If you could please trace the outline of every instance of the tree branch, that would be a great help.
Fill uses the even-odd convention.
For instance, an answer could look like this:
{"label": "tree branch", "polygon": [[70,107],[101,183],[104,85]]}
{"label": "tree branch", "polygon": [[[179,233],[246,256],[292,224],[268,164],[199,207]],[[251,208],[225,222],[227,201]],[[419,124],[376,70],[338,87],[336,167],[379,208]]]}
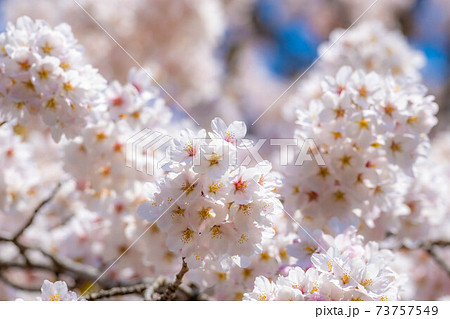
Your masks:
{"label": "tree branch", "polygon": [[[88,295],[84,298],[89,301],[94,301],[117,296],[123,296],[133,294],[140,294],[146,301],[155,300],[161,300],[161,294],[165,293],[169,287],[164,277],[159,277],[152,281],[148,279],[130,286],[116,287],[107,290],[103,290]],[[180,285],[176,291],[177,297],[173,296],[173,300],[177,299],[196,301],[208,301],[213,299],[207,295],[199,292],[195,285]]]}
{"label": "tree branch", "polygon": [[[35,218],[43,207],[54,198],[61,186],[61,183],[58,184],[49,196],[37,206],[28,220],[12,238],[0,236],[0,242],[9,242],[15,245],[19,250],[20,254],[26,263],[8,262],[0,261],[0,270],[14,268],[44,270],[53,273],[57,278],[60,273],[73,274],[76,280],[95,281],[100,276],[100,272],[94,267],[87,265],[78,263],[68,258],[57,256],[47,252],[43,249],[36,247],[34,247],[21,243],[20,238],[29,226],[31,226]],[[29,259],[27,255],[27,251],[37,251],[47,258],[51,261],[51,265],[45,265],[34,262]],[[110,287],[117,284],[109,281],[103,280],[99,282],[107,287]]]}
{"label": "tree branch", "polygon": [[449,277],[450,277],[450,266],[439,256],[435,250],[436,247],[450,247],[450,242],[439,240],[441,241],[437,241],[425,243],[420,244],[417,248],[411,248],[404,245],[401,246],[400,249],[412,250],[417,249],[421,249],[427,252],[430,257],[446,272]]}
{"label": "tree branch", "polygon": [[423,248],[438,265],[447,273],[448,277],[450,277],[450,266],[438,255],[434,249],[437,246],[424,246]]}
{"label": "tree branch", "polygon": [[33,222],[35,218],[43,206],[44,206],[53,199],[56,194],[60,188],[62,183],[58,183],[57,185],[50,195],[36,207],[31,216],[21,229],[20,229],[12,239],[12,240],[15,244],[19,238],[25,231]]}
{"label": "tree branch", "polygon": [[90,294],[85,297],[86,300],[90,301],[101,300],[99,299],[110,298],[116,296],[122,296],[132,294],[138,294],[143,295],[144,292],[149,288],[149,284],[147,283],[138,283],[136,284],[131,286],[125,287],[114,287],[108,290],[101,290],[98,292]]}
{"label": "tree branch", "polygon": [[178,274],[177,273],[176,278],[174,282],[168,286],[165,292],[164,292],[159,300],[164,301],[172,300],[177,290],[181,284],[183,277],[188,271],[189,269],[186,262],[184,256],[182,259],[182,267]]}
{"label": "tree branch", "polygon": [[[26,258],[26,264],[14,262],[4,262],[0,261],[0,270],[11,268],[32,269],[45,270],[53,273],[58,277],[58,273],[63,273],[75,275],[78,280],[95,281],[100,275],[100,271],[93,267],[88,265],[78,263],[68,258],[53,255],[40,248],[25,245],[16,240],[15,243],[12,239],[0,236],[0,241],[5,242],[10,242],[16,245],[23,256],[28,251],[37,251],[48,258],[52,263],[52,265],[45,265],[37,263]],[[100,283],[109,287],[116,285],[116,283],[104,280],[99,280]]]}
{"label": "tree branch", "polygon": [[178,288],[178,292],[181,292],[185,297],[188,301],[214,301],[215,299],[208,295],[199,291],[198,287],[192,284],[190,285],[183,285],[183,284]]}
{"label": "tree branch", "polygon": [[164,277],[158,277],[157,279],[151,282],[145,279],[143,281],[130,286],[113,287],[107,290],[103,290],[88,295],[84,298],[89,301],[93,301],[116,296],[122,296],[132,294],[139,294],[143,296],[144,300],[154,300],[154,294],[163,287],[166,283]]}
{"label": "tree branch", "polygon": [[[77,282],[81,280],[88,281],[96,281],[100,275],[100,271],[93,267],[85,264],[78,263],[70,259],[52,254],[39,247],[35,247],[22,243],[20,239],[25,232],[33,223],[36,217],[42,208],[52,200],[61,187],[61,183],[58,184],[49,196],[37,206],[28,220],[12,237],[0,236],[0,242],[7,242],[11,243],[17,247],[25,262],[17,261],[4,261],[0,260],[0,280],[6,284],[16,289],[28,291],[39,291],[39,288],[29,287],[22,286],[11,281],[2,270],[16,269],[29,270],[39,270],[51,273],[58,279],[61,273],[68,274]],[[138,283],[127,286],[120,285],[116,282],[109,279],[100,280],[99,283],[102,287],[113,287],[109,289],[104,289],[86,296],[85,300],[96,300],[133,294],[139,294],[146,300],[172,300],[176,298],[186,298],[190,300],[207,300],[207,297],[199,293],[197,289],[186,287],[180,287],[182,280],[188,269],[187,263],[183,257],[182,262],[182,266],[173,283],[168,284],[164,277],[159,277],[151,282],[144,280]],[[36,251],[40,253],[48,259],[48,263],[39,263],[28,258],[27,251]],[[182,294],[177,296],[177,290]]]}
{"label": "tree branch", "polygon": [[446,241],[437,241],[429,243],[429,246],[436,247],[450,247],[450,242]]}
{"label": "tree branch", "polygon": [[20,290],[34,292],[40,291],[40,287],[32,288],[34,287],[28,287],[22,286],[11,281],[5,276],[3,275],[5,274],[0,273],[0,281],[2,281],[7,285],[13,288]]}
{"label": "tree branch", "polygon": [[[17,269],[28,270],[33,269],[51,272],[52,272],[53,274],[54,270],[51,266],[48,265],[40,264],[35,263],[30,265],[29,264],[25,264],[14,262],[8,262],[0,261],[0,271],[4,269]],[[1,276],[1,271],[0,274]]]}

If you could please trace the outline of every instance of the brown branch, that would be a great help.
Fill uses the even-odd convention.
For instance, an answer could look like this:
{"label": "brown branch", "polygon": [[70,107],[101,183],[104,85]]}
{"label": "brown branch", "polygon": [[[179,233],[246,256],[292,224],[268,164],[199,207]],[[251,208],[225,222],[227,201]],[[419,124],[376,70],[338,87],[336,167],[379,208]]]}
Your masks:
{"label": "brown branch", "polygon": [[[52,272],[53,274],[54,270],[51,266],[47,265],[34,263],[35,264],[26,264],[15,262],[8,262],[0,261],[0,271],[6,269],[14,269],[29,270],[33,270],[33,269],[51,272]],[[0,274],[1,276],[1,271]]]}
{"label": "brown branch", "polygon": [[144,292],[148,289],[149,285],[145,283],[139,283],[134,285],[126,287],[114,287],[108,290],[101,290],[98,292],[92,293],[84,297],[86,300],[90,301],[101,300],[99,299],[110,298],[116,296],[122,296],[126,295],[135,294],[143,295]]}
{"label": "brown branch", "polygon": [[425,246],[427,247],[423,247],[423,248],[436,263],[446,272],[449,277],[450,277],[450,267],[437,253],[434,248],[436,247],[434,246]]}
{"label": "brown branch", "polygon": [[[24,258],[25,262],[14,262],[0,261],[0,279],[8,285],[14,288],[22,290],[36,291],[40,289],[21,286],[9,280],[2,271],[10,269],[37,270],[47,271],[53,274],[58,278],[61,273],[72,275],[76,282],[80,280],[95,281],[100,277],[100,272],[95,268],[88,265],[78,263],[68,258],[57,256],[47,252],[41,248],[30,246],[21,242],[20,238],[28,227],[32,225],[35,218],[39,212],[47,203],[51,201],[61,187],[59,182],[48,198],[38,205],[29,219],[17,233],[12,238],[0,236],[0,242],[9,242],[15,245],[20,251],[20,256]],[[104,289],[86,296],[85,300],[96,300],[132,294],[140,294],[146,300],[172,300],[176,298],[177,289],[188,299],[193,300],[206,300],[206,297],[198,293],[198,290],[180,287],[182,280],[188,269],[187,263],[183,257],[182,262],[182,267],[172,284],[166,284],[164,277],[159,277],[151,283],[146,282],[142,282],[129,286],[120,286],[115,282],[105,279],[98,282],[104,287],[113,287],[109,289]],[[27,251],[37,251],[50,260],[49,264],[45,264],[37,263],[29,259],[27,255]]]}
{"label": "brown branch", "polygon": [[[15,268],[45,270],[53,273],[57,276],[60,273],[73,274],[78,280],[95,281],[100,275],[100,271],[93,267],[88,265],[78,263],[68,258],[54,255],[47,252],[43,249],[22,244],[18,241],[15,242],[11,239],[0,236],[0,241],[13,243],[17,246],[23,255],[28,251],[38,251],[52,261],[52,265],[44,265],[36,263],[27,259],[25,264],[22,263],[0,262],[0,269]],[[117,284],[115,283],[109,283],[109,281],[103,280],[99,283],[109,286]]]}
{"label": "brown branch", "polygon": [[182,267],[178,274],[177,273],[175,281],[171,284],[169,284],[165,292],[164,292],[159,300],[162,301],[167,301],[172,300],[177,290],[181,284],[183,277],[188,271],[189,269],[186,262],[184,257],[183,256],[182,263]]}
{"label": "brown branch", "polygon": [[4,274],[0,273],[0,281],[2,281],[7,285],[13,288],[20,290],[34,292],[40,291],[40,287],[32,288],[33,287],[28,287],[17,284],[8,279]]}
{"label": "brown branch", "polygon": [[62,183],[58,183],[57,185],[50,195],[36,207],[31,216],[21,229],[20,229],[12,239],[12,240],[15,244],[19,238],[25,231],[33,222],[35,218],[43,206],[44,206],[53,199],[56,194],[60,188]]}
{"label": "brown branch", "polygon": [[[84,298],[89,301],[94,301],[117,296],[121,296],[133,294],[140,294],[145,301],[157,300],[161,300],[161,295],[165,293],[169,287],[164,277],[158,277],[150,283],[148,279],[130,286],[116,287],[107,290],[103,290],[88,295]],[[181,284],[175,292],[176,296],[173,296],[172,300],[206,301],[214,300],[209,296],[200,292],[195,285],[187,285]]]}
{"label": "brown branch", "polygon": [[[43,249],[23,244],[19,239],[30,225],[31,226],[35,218],[43,207],[54,198],[61,186],[61,183],[58,184],[49,196],[37,206],[28,220],[12,238],[0,236],[0,242],[9,242],[15,245],[19,249],[20,255],[25,261],[25,263],[9,262],[4,262],[0,261],[0,270],[13,268],[45,270],[54,274],[58,278],[60,273],[70,274],[74,276],[76,280],[95,281],[100,275],[100,271],[91,266],[78,263],[68,258],[57,256],[47,252]],[[44,265],[33,262],[28,258],[27,253],[29,251],[37,251],[46,257],[51,261],[51,265]],[[104,280],[99,282],[107,287],[110,287],[117,284]]]}
{"label": "brown branch", "polygon": [[191,301],[212,301],[216,300],[214,299],[210,296],[204,293],[200,292],[198,287],[192,284],[190,285],[183,285],[183,284],[178,288],[178,292],[182,293],[186,300]]}
{"label": "brown branch", "polygon": [[162,289],[166,282],[164,277],[159,277],[151,283],[148,279],[144,279],[143,281],[130,286],[126,286],[114,287],[107,290],[102,290],[98,292],[92,293],[86,296],[85,299],[89,301],[93,301],[116,296],[122,296],[132,294],[140,294],[146,300],[155,300],[155,294],[158,295],[157,291]]}
{"label": "brown branch", "polygon": [[450,247],[450,242],[446,241],[435,241],[430,243],[429,242],[429,246],[438,247]]}
{"label": "brown branch", "polygon": [[435,241],[433,242],[423,243],[419,245],[419,246],[415,248],[411,248],[404,245],[400,246],[399,249],[404,249],[408,250],[421,249],[427,252],[430,257],[446,272],[449,277],[450,277],[450,266],[439,256],[435,250],[436,247],[450,247],[450,242],[446,241]]}
{"label": "brown branch", "polygon": [[143,296],[145,301],[158,300],[160,296],[160,294],[158,294],[158,290],[161,290],[162,288],[166,283],[166,279],[163,277],[158,277],[152,284],[148,286],[147,290],[144,291]]}

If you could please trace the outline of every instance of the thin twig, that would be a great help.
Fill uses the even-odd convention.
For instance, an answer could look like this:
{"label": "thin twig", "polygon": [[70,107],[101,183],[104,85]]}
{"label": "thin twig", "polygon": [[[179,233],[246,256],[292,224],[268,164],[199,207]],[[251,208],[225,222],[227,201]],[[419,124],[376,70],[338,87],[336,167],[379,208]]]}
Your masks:
{"label": "thin twig", "polygon": [[89,301],[93,301],[106,298],[110,298],[116,296],[122,296],[132,294],[138,294],[142,295],[148,287],[148,284],[144,283],[139,283],[134,285],[126,287],[114,287],[110,289],[106,290],[101,290],[98,292],[92,293],[84,297],[85,299]]}
{"label": "thin twig", "polygon": [[[133,294],[138,294],[142,296],[145,301],[157,300],[161,300],[161,293],[165,293],[169,287],[166,282],[166,278],[161,276],[150,282],[143,281],[130,286],[114,287],[107,290],[103,290],[88,295],[84,298],[89,301],[94,301],[119,296],[123,296]],[[195,301],[208,301],[213,299],[207,295],[199,292],[197,288],[182,284],[178,288],[175,293],[180,293],[181,295],[176,297],[178,298]],[[172,296],[174,300],[176,298]]]}
{"label": "thin twig", "polygon": [[[51,254],[40,248],[28,246],[17,241],[15,242],[11,239],[0,236],[0,241],[10,242],[16,245],[23,254],[27,251],[37,251],[49,258],[53,265],[46,266],[29,260],[26,264],[16,263],[0,262],[0,269],[5,268],[39,269],[49,271],[56,274],[61,273],[73,274],[79,279],[90,281],[97,279],[100,273],[97,269],[89,265],[78,263],[68,258]],[[109,286],[116,284],[114,283],[109,283]],[[108,284],[105,280],[102,284]]]}
{"label": "thin twig", "polygon": [[188,271],[189,269],[186,262],[184,257],[183,256],[182,263],[183,261],[182,267],[178,274],[177,273],[175,281],[171,284],[169,284],[166,290],[162,295],[160,299],[161,301],[165,301],[172,300],[178,288],[181,284],[183,277]]}
{"label": "thin twig", "polygon": [[143,293],[144,300],[147,301],[155,300],[159,299],[159,294],[156,292],[162,287],[165,285],[166,281],[164,277],[158,277],[152,284],[148,286],[147,290]]}
{"label": "thin twig", "polygon": [[[57,256],[47,252],[44,249],[23,244],[19,239],[29,226],[31,226],[35,218],[43,207],[54,198],[61,186],[61,183],[58,184],[49,196],[37,206],[28,220],[18,232],[11,238],[0,236],[0,242],[10,242],[16,246],[19,250],[20,254],[25,260],[25,264],[21,263],[16,263],[0,262],[0,269],[18,268],[25,269],[35,269],[48,271],[54,273],[58,278],[60,273],[72,274],[79,280],[83,280],[92,281],[97,279],[100,273],[96,268],[88,265],[78,263],[68,258]],[[37,251],[52,261],[52,265],[44,265],[33,262],[27,257],[27,251]],[[107,286],[115,285],[115,283],[107,282],[110,284]],[[103,284],[107,284],[105,280]]]}
{"label": "thin twig", "polygon": [[30,265],[16,262],[8,262],[0,261],[0,273],[1,275],[1,270],[6,269],[14,269],[31,270],[29,269],[41,270],[50,272],[54,273],[54,269],[51,266],[47,265],[34,263]]}
{"label": "thin twig", "polygon": [[0,271],[0,281],[2,281],[7,285],[13,288],[20,290],[33,292],[40,291],[40,287],[35,287],[37,288],[23,286],[15,283],[11,281],[5,276]]}
{"label": "thin twig", "polygon": [[450,247],[450,242],[446,241],[435,241],[430,243],[429,242],[429,246],[436,247]]}
{"label": "thin twig", "polygon": [[450,277],[450,266],[439,256],[435,250],[436,247],[450,247],[450,242],[446,241],[440,241],[429,242],[427,243],[423,243],[418,246],[414,248],[408,247],[404,245],[402,245],[397,248],[412,251],[416,249],[421,249],[427,252],[430,257],[446,272],[449,277]]}
{"label": "thin twig", "polygon": [[450,278],[450,266],[438,255],[434,249],[435,246],[426,246],[428,247],[423,247],[423,248],[430,256],[447,274]]}
{"label": "thin twig", "polygon": [[[10,281],[2,271],[10,269],[42,270],[52,273],[58,278],[61,273],[72,275],[77,283],[79,280],[94,281],[98,281],[100,272],[94,267],[76,262],[68,258],[54,255],[41,248],[30,246],[21,242],[20,239],[26,230],[33,224],[34,220],[44,205],[51,201],[61,187],[60,182],[49,196],[37,206],[30,217],[20,230],[12,237],[0,236],[0,242],[9,242],[15,245],[19,250],[20,256],[24,258],[25,263],[16,261],[12,262],[0,261],[0,279],[8,285],[17,289],[34,291],[39,290],[35,288],[23,287],[15,283]],[[146,282],[142,282],[129,286],[120,285],[116,282],[109,280],[103,280],[99,283],[104,287],[114,287],[109,289],[105,289],[87,296],[86,300],[95,300],[123,295],[136,294],[140,294],[146,300],[172,300],[181,284],[183,277],[188,270],[187,264],[183,258],[183,264],[173,283],[167,285],[164,277],[159,277],[151,283]],[[37,251],[49,259],[49,264],[41,264],[30,260],[27,256],[27,251]]]}
{"label": "thin twig", "polygon": [[13,242],[16,242],[18,239],[24,232],[33,222],[35,218],[43,206],[47,204],[50,200],[51,201],[61,187],[61,183],[58,183],[57,185],[48,198],[47,198],[38,205],[33,212],[33,213],[28,220],[12,239]]}
{"label": "thin twig", "polygon": [[116,296],[121,296],[133,294],[140,294],[146,301],[158,299],[160,298],[154,298],[154,295],[159,296],[157,291],[163,289],[166,283],[164,277],[159,277],[152,281],[145,279],[138,283],[132,285],[126,286],[121,286],[115,287],[108,289],[104,289],[98,292],[92,293],[86,296],[85,299],[89,301],[93,301],[102,299],[109,298]]}
{"label": "thin twig", "polygon": [[182,293],[188,301],[214,301],[214,299],[210,296],[206,294],[199,291],[198,287],[192,284],[190,285],[186,285],[182,284],[178,289],[178,291]]}

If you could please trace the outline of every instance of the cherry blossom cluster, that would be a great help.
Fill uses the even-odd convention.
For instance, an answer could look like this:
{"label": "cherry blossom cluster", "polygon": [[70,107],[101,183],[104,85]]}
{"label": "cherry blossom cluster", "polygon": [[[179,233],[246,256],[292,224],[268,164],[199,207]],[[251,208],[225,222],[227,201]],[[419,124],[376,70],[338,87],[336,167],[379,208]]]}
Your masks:
{"label": "cherry blossom cluster", "polygon": [[189,267],[194,268],[203,266],[207,260],[218,260],[225,264],[231,259],[243,266],[248,263],[248,257],[261,252],[263,238],[273,237],[272,218],[281,212],[281,204],[274,190],[277,182],[276,177],[270,174],[271,164],[265,161],[252,167],[237,166],[238,154],[249,142],[243,139],[246,133],[246,125],[242,122],[234,122],[227,126],[219,117],[212,121],[209,140],[204,129],[196,133],[188,129],[183,131],[172,143],[170,160],[166,165],[168,173],[161,182],[147,185],[149,201],[140,206],[138,213],[140,217],[157,224],[160,229],[167,233],[167,247],[178,256],[186,257]]}
{"label": "cherry blossom cluster", "polygon": [[276,234],[271,238],[264,238],[262,242],[262,251],[250,257],[248,265],[238,265],[235,263],[230,263],[225,267],[217,261],[212,260],[207,262],[204,268],[192,269],[187,273],[187,278],[198,286],[202,290],[208,290],[212,296],[218,300],[242,300],[244,293],[253,289],[255,278],[259,276],[263,276],[274,280],[278,275],[281,269],[295,262],[296,258],[289,256],[285,248],[297,237],[295,233],[288,231],[291,220],[287,215],[279,214],[273,219],[273,228]]}
{"label": "cherry blossom cluster", "polygon": [[58,142],[63,134],[70,139],[76,136],[92,115],[91,109],[99,105],[100,92],[104,89],[106,82],[93,67],[83,61],[82,49],[74,38],[69,25],[65,24],[52,28],[45,22],[41,20],[34,21],[27,17],[20,17],[15,25],[8,23],[6,32],[0,35],[1,104],[2,103],[1,117],[7,120],[15,120],[22,125],[27,124],[31,115],[38,114],[46,125],[50,128],[54,140]]}
{"label": "cherry blossom cluster", "polygon": [[374,71],[382,76],[391,76],[395,78],[404,77],[412,77],[417,80],[421,79],[420,70],[425,64],[425,58],[421,52],[413,49],[399,30],[391,30],[378,21],[367,21],[357,24],[348,30],[336,29],[330,34],[329,40],[319,46],[318,55],[321,57],[311,72],[306,75],[304,80],[300,81],[295,93],[291,96],[283,110],[285,119],[291,122],[297,109],[306,108],[311,101],[318,98],[324,93],[321,83],[325,76],[334,76],[341,67],[347,65],[355,69],[361,69],[368,73]]}
{"label": "cherry blossom cluster", "polygon": [[9,123],[4,123],[0,128],[0,165],[2,169],[0,171],[0,232],[4,232],[8,234],[16,232],[24,221],[29,217],[35,207],[47,196],[51,193],[60,180],[61,168],[61,164],[58,160],[56,145],[53,140],[48,134],[36,131],[32,132],[26,127]]}
{"label": "cherry blossom cluster", "polygon": [[293,247],[291,251],[302,250],[306,247],[313,251],[311,258],[312,267],[305,271],[297,266],[286,269],[287,276],[280,275],[276,281],[271,281],[262,276],[256,278],[253,291],[245,294],[244,300],[387,300],[399,300],[400,277],[389,266],[395,257],[392,252],[384,249],[380,250],[377,242],[369,242],[363,245],[363,237],[356,235],[356,229],[350,228],[335,237],[323,234],[314,235],[315,246],[303,245],[303,240]]}
{"label": "cherry blossom cluster", "polygon": [[[81,189],[89,188],[98,193],[104,191],[109,192],[113,190],[121,193],[132,190],[137,182],[147,180],[148,176],[137,170],[124,165],[126,158],[126,141],[139,131],[145,128],[151,128],[160,132],[165,132],[167,127],[171,120],[172,114],[157,90],[151,84],[151,80],[143,70],[136,70],[132,69],[129,74],[129,78],[126,84],[122,85],[116,81],[110,83],[103,94],[106,105],[106,112],[97,113],[97,121],[81,132],[78,137],[64,146],[64,169],[73,176]],[[86,163],[80,166],[79,163]]]}
{"label": "cherry blossom cluster", "polygon": [[410,80],[379,76],[375,73],[366,73],[361,70],[354,71],[349,67],[342,67],[335,77],[326,77],[322,83],[324,92],[320,98],[312,101],[307,109],[298,109],[296,137],[301,141],[312,137],[317,148],[311,151],[322,154],[326,165],[321,166],[315,161],[308,161],[300,165],[290,165],[284,186],[285,204],[290,212],[300,208],[301,214],[314,222],[312,228],[320,228],[323,220],[335,215],[342,220],[347,220],[348,224],[354,224],[355,219],[360,218],[370,227],[374,226],[373,222],[384,212],[393,217],[406,214],[403,200],[410,176],[414,177],[414,166],[420,156],[424,156],[429,144],[427,134],[436,123],[437,106],[434,102],[434,97],[426,95],[426,89],[421,85]]}
{"label": "cherry blossom cluster", "polygon": [[[0,147],[0,160],[3,168],[0,172],[0,235],[13,236],[33,214],[33,210],[51,193],[58,183],[62,184],[50,202],[41,209],[38,216],[24,234],[21,239],[64,258],[98,268],[111,264],[148,226],[145,221],[138,219],[135,213],[138,207],[145,199],[142,186],[144,181],[152,180],[151,176],[126,166],[126,141],[145,127],[161,132],[178,131],[178,125],[186,127],[190,125],[182,121],[178,124],[171,121],[172,113],[153,85],[146,71],[132,69],[125,85],[114,80],[97,93],[93,88],[89,94],[98,93],[98,106],[89,110],[90,121],[86,121],[86,128],[74,123],[78,130],[71,140],[64,139],[57,145],[49,133],[48,126],[53,134],[55,128],[50,124],[44,125],[36,114],[31,113],[28,121],[22,125],[20,121],[0,122],[0,134],[3,142]],[[124,280],[146,276],[169,275],[174,274],[179,266],[179,260],[174,258],[165,245],[166,237],[156,226],[139,242],[126,260],[116,263],[107,276],[114,279]],[[21,272],[7,275],[18,283],[35,286],[47,278],[38,273],[24,283],[25,276],[20,276]],[[14,247],[2,245],[2,261],[15,262],[21,258]],[[30,22],[30,26],[56,33],[50,40],[58,40],[59,31],[51,29],[43,21],[32,22],[24,17],[18,25]],[[1,293],[13,298],[20,292],[12,289],[3,290],[4,285],[0,285]],[[82,58],[82,53],[76,45],[72,57],[75,62]],[[30,257],[33,262],[46,263],[45,258],[37,254]],[[160,254],[148,249],[149,243],[160,248]],[[29,74],[33,74],[40,64],[30,64]],[[146,154],[138,154],[138,161],[147,159]],[[83,113],[74,113],[78,120],[83,120]],[[155,171],[153,175],[158,176],[159,171]]]}
{"label": "cherry blossom cluster", "polygon": [[355,29],[351,29],[343,35],[345,29],[336,29],[330,34],[329,41],[322,44],[319,48],[319,56],[322,56],[320,63],[320,67],[330,73],[336,72],[341,66],[346,65],[352,66],[355,69],[362,69],[368,71],[375,71],[382,75],[386,75],[390,73],[394,76],[406,75],[417,78],[420,78],[419,70],[424,66],[425,60],[422,53],[412,49],[405,38],[400,31],[391,31],[379,21],[361,22]]}
{"label": "cherry blossom cluster", "polygon": [[[54,202],[55,206],[61,205],[68,212],[72,214],[70,221],[53,229],[42,245],[63,256],[97,267],[111,263],[119,256],[142,234],[148,226],[145,221],[138,219],[135,213],[140,203],[145,200],[143,186],[144,182],[158,177],[161,171],[155,171],[153,177],[126,165],[126,144],[128,139],[144,128],[151,128],[158,132],[176,131],[178,124],[171,122],[172,114],[144,71],[130,70],[128,81],[124,84],[112,81],[104,92],[105,112],[97,113],[97,121],[89,126],[76,138],[64,144],[61,158],[62,166],[69,179],[60,203]],[[134,247],[133,251],[129,252],[130,257],[114,266],[111,270],[110,276],[114,278],[125,279],[135,276],[146,276],[160,274],[173,274],[177,265],[176,260],[172,257],[165,244],[166,237],[155,225]],[[146,249],[151,241],[161,252],[150,252]],[[153,160],[145,154],[138,154],[136,161]],[[157,157],[159,152],[152,154]],[[56,208],[51,206],[50,211]]]}
{"label": "cherry blossom cluster", "polygon": [[409,187],[404,197],[403,203],[406,207],[406,213],[394,219],[388,214],[382,214],[375,224],[374,230],[371,233],[371,238],[376,239],[382,239],[382,232],[386,233],[393,230],[398,240],[408,247],[416,247],[422,243],[431,241],[440,240],[447,237],[445,229],[448,225],[446,221],[448,217],[450,201],[447,195],[450,191],[449,186],[449,181],[448,168],[443,164],[442,160],[432,154],[430,157],[420,159],[416,166],[416,176],[407,183]]}
{"label": "cherry blossom cluster", "polygon": [[39,180],[38,175],[34,174],[36,169],[31,159],[32,155],[28,147],[22,143],[20,136],[14,134],[13,128],[8,123],[1,126],[0,135],[1,142],[0,146],[0,164],[2,168],[0,172],[0,211],[13,213],[18,212],[27,207],[26,199],[29,195],[34,192],[35,186],[39,184]]}
{"label": "cherry blossom cluster", "polygon": [[38,3],[32,0],[22,0],[20,1],[5,1],[4,8],[6,19],[10,21],[24,15],[45,20],[52,24],[67,23],[71,25],[75,35],[86,49],[87,54],[103,75],[109,80],[115,79],[124,80],[129,69],[135,65],[115,42],[110,39],[104,32],[77,4],[78,3],[95,18],[98,23],[143,66],[152,70],[152,76],[186,108],[194,107],[204,101],[212,100],[219,91],[219,78],[222,72],[222,66],[215,52],[225,34],[225,17],[224,6],[220,0],[180,1],[152,0],[130,0],[125,2],[121,0],[78,0],[76,4],[65,0],[43,0]]}
{"label": "cherry blossom cluster", "polygon": [[431,240],[450,240],[450,234],[448,231],[450,224],[449,213],[450,215],[449,204],[448,191],[450,176],[450,169],[448,165],[448,159],[450,155],[450,131],[446,130],[436,135],[432,141],[430,155],[425,163],[421,167],[421,172],[418,179],[418,188],[421,190],[420,197],[415,196],[418,201],[422,200],[423,204],[426,208],[425,212],[418,216],[424,216],[431,228],[422,232]]}

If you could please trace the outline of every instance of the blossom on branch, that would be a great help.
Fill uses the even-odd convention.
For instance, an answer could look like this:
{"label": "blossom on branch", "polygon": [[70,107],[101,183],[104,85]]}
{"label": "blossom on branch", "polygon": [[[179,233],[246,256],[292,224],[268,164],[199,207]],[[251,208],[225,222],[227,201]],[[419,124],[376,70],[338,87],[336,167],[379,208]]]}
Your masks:
{"label": "blossom on branch", "polygon": [[20,17],[15,24],[9,23],[5,32],[0,35],[0,85],[2,109],[0,115],[5,120],[14,121],[22,125],[28,124],[30,117],[39,116],[50,129],[54,140],[58,142],[63,134],[68,138],[74,138],[92,117],[92,109],[99,106],[100,93],[105,87],[106,82],[96,69],[84,62],[83,49],[78,44],[67,24],[62,24],[52,29],[46,22],[39,20],[34,21],[27,17]]}
{"label": "blossom on branch", "polygon": [[211,139],[207,140],[203,129],[197,134],[187,130],[173,141],[171,149],[173,156],[167,166],[168,172],[160,182],[149,185],[148,201],[140,206],[138,212],[140,217],[157,224],[159,228],[167,234],[167,244],[169,249],[176,254],[186,258],[189,268],[203,267],[207,260],[221,261],[223,265],[230,257],[237,263],[245,267],[250,256],[262,252],[262,239],[273,236],[272,218],[282,211],[281,203],[271,188],[265,186],[264,177],[267,173],[257,166],[253,167],[238,166],[236,160],[240,151],[236,146],[240,144],[236,139],[244,137],[246,129],[242,122],[235,122],[227,127],[220,118],[212,121]]}

